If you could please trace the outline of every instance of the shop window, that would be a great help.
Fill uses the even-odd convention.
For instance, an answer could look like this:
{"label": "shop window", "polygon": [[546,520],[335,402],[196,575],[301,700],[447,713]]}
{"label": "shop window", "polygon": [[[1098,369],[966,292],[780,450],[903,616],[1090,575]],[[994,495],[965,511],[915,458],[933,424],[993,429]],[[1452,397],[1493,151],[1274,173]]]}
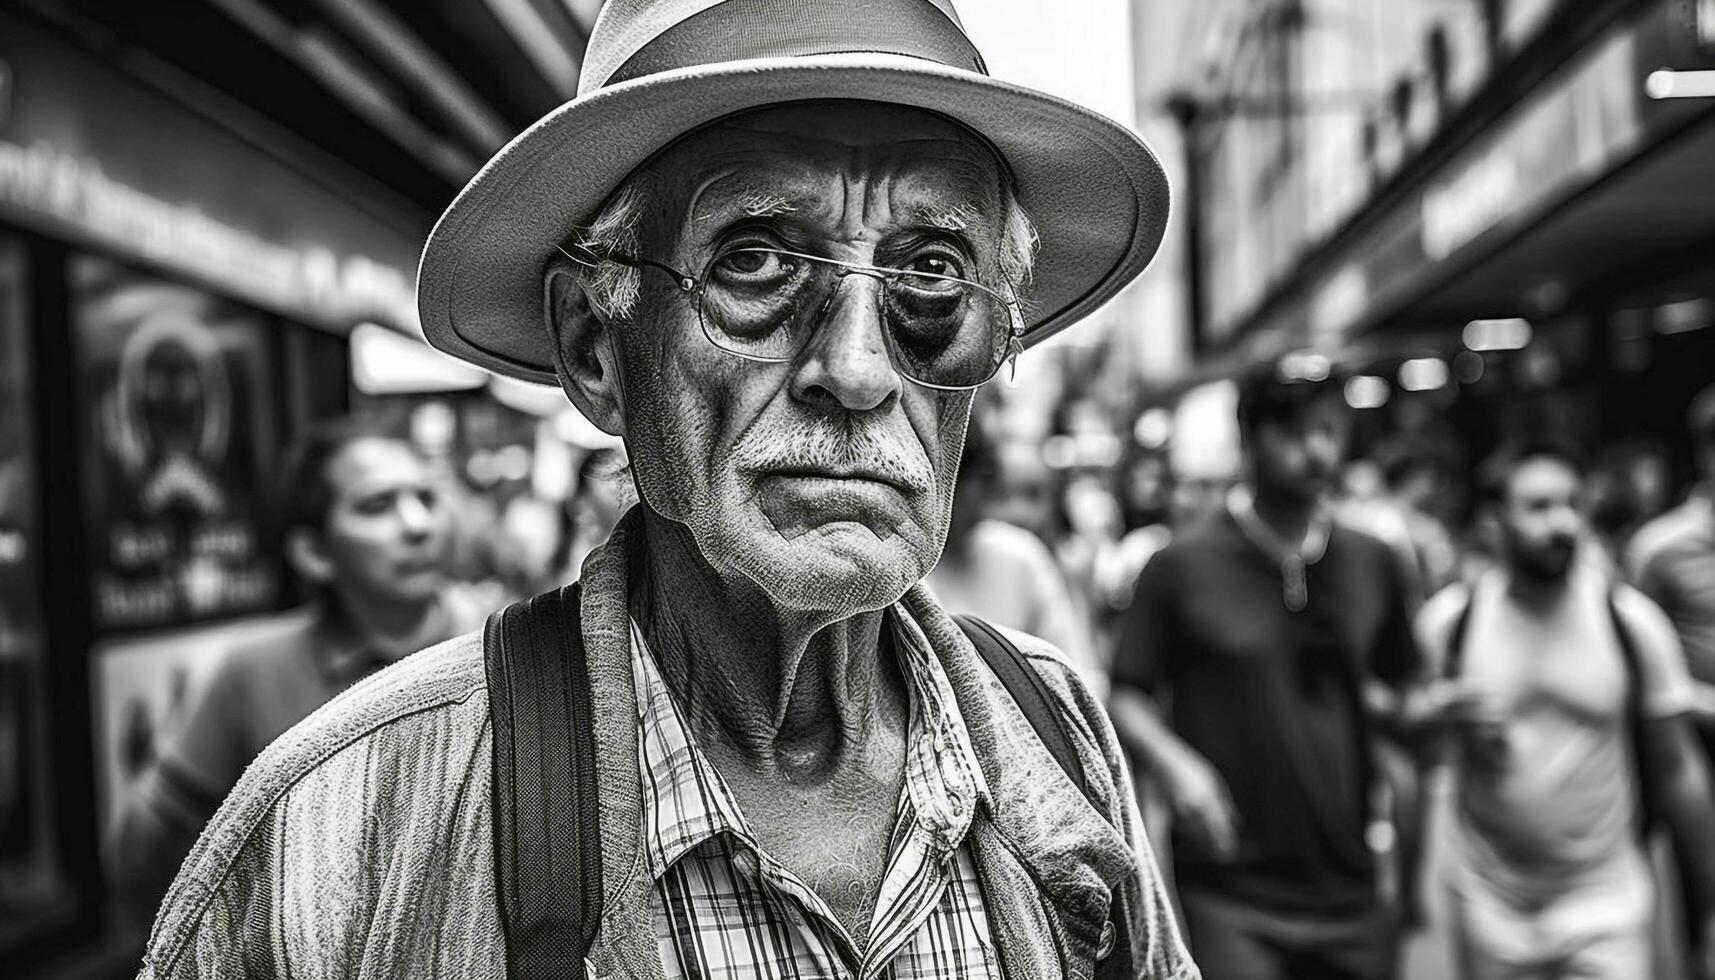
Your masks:
{"label": "shop window", "polygon": [[55,860],[54,822],[50,818],[48,749],[45,734],[45,637],[41,611],[39,494],[37,460],[31,429],[34,417],[25,251],[15,240],[0,236],[0,951],[26,940],[37,918],[67,894],[65,881]]}

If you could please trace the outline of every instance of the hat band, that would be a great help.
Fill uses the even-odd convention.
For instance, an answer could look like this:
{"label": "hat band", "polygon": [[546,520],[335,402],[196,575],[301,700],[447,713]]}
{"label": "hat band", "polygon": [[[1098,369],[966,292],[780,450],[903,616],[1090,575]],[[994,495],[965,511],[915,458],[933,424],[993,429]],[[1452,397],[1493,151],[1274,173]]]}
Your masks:
{"label": "hat band", "polygon": [[860,52],[905,55],[987,75],[983,59],[958,25],[931,0],[891,0],[858,5],[846,0],[726,0],[681,21],[661,33],[626,60],[602,85],[609,85],[675,69],[722,62],[775,57]]}

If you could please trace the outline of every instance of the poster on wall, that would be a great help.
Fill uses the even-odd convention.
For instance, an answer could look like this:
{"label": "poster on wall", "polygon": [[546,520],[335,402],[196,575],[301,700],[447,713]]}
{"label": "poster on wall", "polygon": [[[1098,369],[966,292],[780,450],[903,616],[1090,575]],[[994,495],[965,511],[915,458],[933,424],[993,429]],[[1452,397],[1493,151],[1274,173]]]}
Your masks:
{"label": "poster on wall", "polygon": [[273,399],[265,352],[270,335],[263,315],[200,290],[161,279],[102,258],[80,255],[71,262],[73,319],[87,408],[84,464],[95,626],[103,634],[182,625],[275,608],[280,586],[277,560],[267,530],[267,473],[272,463]]}

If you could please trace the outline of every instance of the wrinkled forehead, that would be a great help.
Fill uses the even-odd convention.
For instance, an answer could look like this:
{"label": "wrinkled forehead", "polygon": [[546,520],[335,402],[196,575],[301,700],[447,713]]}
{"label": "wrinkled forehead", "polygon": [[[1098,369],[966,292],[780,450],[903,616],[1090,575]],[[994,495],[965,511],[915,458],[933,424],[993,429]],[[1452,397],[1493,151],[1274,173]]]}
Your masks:
{"label": "wrinkled forehead", "polygon": [[987,142],[948,118],[919,109],[860,102],[833,102],[770,107],[721,120],[687,136],[652,160],[645,168],[655,185],[670,198],[662,202],[667,212],[695,221],[729,208],[854,220],[939,215],[942,222],[958,216],[999,218],[1006,170]]}

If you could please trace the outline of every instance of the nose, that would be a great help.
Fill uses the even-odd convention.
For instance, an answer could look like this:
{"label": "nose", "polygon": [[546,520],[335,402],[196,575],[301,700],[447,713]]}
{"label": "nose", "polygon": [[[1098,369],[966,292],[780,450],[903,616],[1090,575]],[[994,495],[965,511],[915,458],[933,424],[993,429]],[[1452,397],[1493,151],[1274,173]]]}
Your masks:
{"label": "nose", "polygon": [[404,537],[412,541],[420,541],[428,537],[433,528],[434,514],[431,506],[416,494],[400,494],[398,508],[400,524]]}
{"label": "nose", "polygon": [[1323,469],[1331,472],[1338,467],[1341,461],[1342,448],[1340,439],[1332,433],[1315,431],[1307,434],[1304,440],[1304,449],[1307,456]]}
{"label": "nose", "polygon": [[903,381],[894,367],[887,346],[880,306],[881,280],[855,272],[837,279],[823,314],[793,371],[792,392],[797,399],[852,411],[867,411],[883,407],[898,394]]}

